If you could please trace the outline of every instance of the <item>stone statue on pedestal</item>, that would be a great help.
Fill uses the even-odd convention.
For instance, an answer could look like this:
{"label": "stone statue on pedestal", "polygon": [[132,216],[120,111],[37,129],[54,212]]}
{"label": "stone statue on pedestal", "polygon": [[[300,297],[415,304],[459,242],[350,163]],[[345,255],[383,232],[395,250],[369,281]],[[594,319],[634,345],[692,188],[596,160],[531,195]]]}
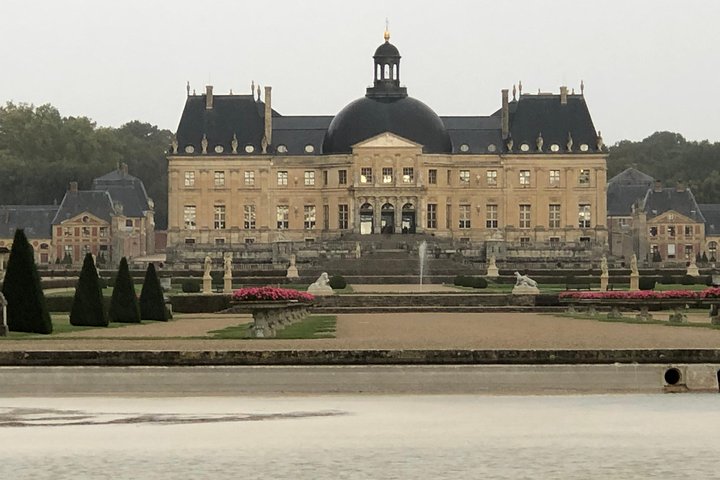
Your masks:
{"label": "stone statue on pedestal", "polygon": [[486,276],[492,278],[497,278],[499,275],[499,270],[496,264],[496,259],[495,255],[491,255],[487,269],[487,273]]}
{"label": "stone statue on pedestal", "polygon": [[639,291],[639,274],[637,262],[637,257],[634,253],[631,258],[631,264],[630,287],[629,291]]}
{"label": "stone statue on pedestal", "polygon": [[299,274],[298,270],[296,266],[296,256],[295,254],[291,254],[290,259],[290,264],[287,270],[286,277],[286,278],[291,279],[299,279]]}
{"label": "stone statue on pedestal", "polygon": [[516,282],[515,286],[512,291],[512,294],[515,295],[540,294],[539,290],[537,286],[537,282],[526,275],[521,275],[517,270],[514,274],[516,278]]}
{"label": "stone statue on pedestal", "polygon": [[232,273],[232,254],[227,254],[224,258],[224,274],[223,281],[224,279],[224,284],[223,293],[232,293],[232,282],[233,278]]}
{"label": "stone statue on pedestal", "polygon": [[207,294],[212,293],[212,279],[211,275],[212,265],[212,261],[210,257],[206,255],[204,262],[203,285],[202,293]]}
{"label": "stone statue on pedestal", "polygon": [[601,274],[600,278],[601,280],[600,291],[608,291],[609,273],[607,259],[604,254],[601,261]]}
{"label": "stone statue on pedestal", "polygon": [[312,284],[308,288],[308,293],[318,296],[330,295],[334,294],[332,287],[330,287],[329,282],[329,277],[327,273],[323,272],[317,280]]}

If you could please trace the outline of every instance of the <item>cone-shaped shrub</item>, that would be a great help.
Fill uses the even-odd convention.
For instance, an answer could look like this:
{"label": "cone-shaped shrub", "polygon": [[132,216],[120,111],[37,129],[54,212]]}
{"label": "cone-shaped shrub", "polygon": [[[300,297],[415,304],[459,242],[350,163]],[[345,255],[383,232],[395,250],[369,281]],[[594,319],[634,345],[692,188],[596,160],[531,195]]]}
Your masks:
{"label": "cone-shaped shrub", "polygon": [[3,286],[3,293],[8,303],[7,310],[8,317],[7,322],[10,331],[15,331],[46,334],[52,333],[53,328],[51,318],[47,308],[38,272],[35,264],[33,250],[22,229],[18,229],[15,233]]}
{"label": "cone-shaped shrub", "polygon": [[111,300],[109,315],[110,322],[136,323],[140,323],[140,317],[137,298],[132,279],[130,275],[126,258],[124,256],[121,260]]}
{"label": "cone-shaped shrub", "polygon": [[104,312],[102,291],[96,267],[91,254],[87,253],[84,259],[83,265],[75,292],[74,298],[70,314],[70,324],[77,326],[108,326],[108,320]]}
{"label": "cone-shaped shrub", "polygon": [[140,305],[141,319],[146,320],[168,321],[162,288],[153,263],[150,263],[147,268],[140,296]]}

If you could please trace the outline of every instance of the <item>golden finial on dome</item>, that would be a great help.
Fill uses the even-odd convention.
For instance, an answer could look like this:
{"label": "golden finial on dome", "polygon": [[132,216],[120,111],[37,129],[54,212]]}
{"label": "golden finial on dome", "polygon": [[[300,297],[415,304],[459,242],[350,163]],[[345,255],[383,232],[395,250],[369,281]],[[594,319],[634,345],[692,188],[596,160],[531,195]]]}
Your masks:
{"label": "golden finial on dome", "polygon": [[389,26],[389,22],[387,18],[386,19],[386,26],[384,34],[384,38],[385,42],[389,42],[390,37]]}

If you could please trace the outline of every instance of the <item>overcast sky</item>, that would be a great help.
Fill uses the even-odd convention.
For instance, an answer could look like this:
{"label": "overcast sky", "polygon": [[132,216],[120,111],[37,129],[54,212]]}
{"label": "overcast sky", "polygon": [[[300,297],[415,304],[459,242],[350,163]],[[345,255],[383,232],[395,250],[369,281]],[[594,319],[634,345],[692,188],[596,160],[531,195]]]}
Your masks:
{"label": "overcast sky", "polygon": [[87,116],[104,126],[119,126],[136,118],[175,131],[184,104],[186,80],[200,93],[209,82],[217,93],[249,93],[251,80],[273,87],[273,107],[282,114],[335,114],[372,84],[372,54],[382,40],[386,16],[390,23],[391,40],[402,54],[401,80],[410,95],[430,105],[439,115],[489,115],[500,107],[500,91],[522,80],[524,92],[557,91],[562,84],[579,91],[580,80],[585,81],[585,95],[596,126],[609,144],[622,139],[639,140],[658,130],[677,131],[692,140],[720,141],[720,104],[713,92],[720,69],[720,2],[712,0],[499,1],[421,1],[259,0],[255,2],[180,0],[2,0],[0,38],[0,102],[52,103],[64,116]]}

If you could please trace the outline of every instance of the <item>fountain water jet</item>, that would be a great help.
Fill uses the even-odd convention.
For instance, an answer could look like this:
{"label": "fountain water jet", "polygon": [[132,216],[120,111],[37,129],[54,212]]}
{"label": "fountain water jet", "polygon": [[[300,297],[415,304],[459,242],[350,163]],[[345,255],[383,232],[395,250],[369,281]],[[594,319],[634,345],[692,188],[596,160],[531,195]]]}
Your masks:
{"label": "fountain water jet", "polygon": [[419,279],[419,283],[422,287],[423,283],[423,278],[424,272],[425,262],[427,251],[427,243],[424,239],[420,244],[418,249],[419,261],[420,275]]}

